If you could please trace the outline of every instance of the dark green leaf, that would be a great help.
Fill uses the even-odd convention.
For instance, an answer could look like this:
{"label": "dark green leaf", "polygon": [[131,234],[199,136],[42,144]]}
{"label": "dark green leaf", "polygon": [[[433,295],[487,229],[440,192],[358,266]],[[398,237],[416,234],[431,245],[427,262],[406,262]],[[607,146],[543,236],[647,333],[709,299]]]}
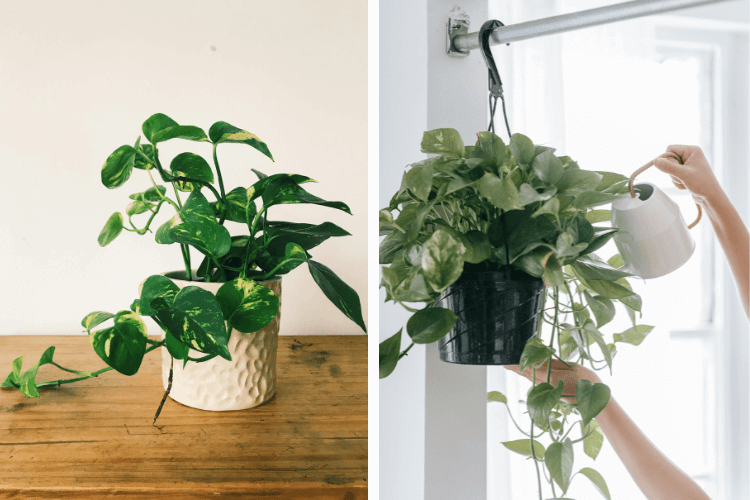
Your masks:
{"label": "dark green leaf", "polygon": [[175,298],[181,289],[170,279],[161,275],[152,275],[144,281],[141,289],[141,293],[139,301],[139,314],[146,316],[156,316],[156,311],[152,308],[151,303],[158,298],[163,298],[169,308],[173,307]]}
{"label": "dark green leaf", "polygon": [[610,391],[609,387],[601,383],[593,383],[585,379],[579,379],[576,388],[576,396],[577,408],[582,418],[582,424],[584,428],[588,425],[590,421],[598,415],[608,405],[610,398]]}
{"label": "dark green leaf", "polygon": [[557,220],[560,206],[559,198],[552,198],[546,202],[538,209],[532,214],[532,217],[536,217],[543,214],[552,214]]}
{"label": "dark green leaf", "polygon": [[428,166],[413,166],[404,176],[404,181],[406,185],[412,192],[416,196],[423,201],[427,201],[432,187],[433,177],[433,170],[431,166],[427,165]]}
{"label": "dark green leaf", "polygon": [[237,278],[222,285],[216,293],[216,297],[220,304],[224,318],[230,326],[243,333],[249,333],[257,331],[265,327],[277,314],[279,307],[279,299],[270,289],[254,281],[241,278]]}
{"label": "dark green leaf", "polygon": [[223,142],[234,143],[241,143],[249,145],[273,160],[272,155],[266,144],[255,135],[246,131],[233,126],[223,121],[220,121],[213,124],[209,130],[209,136],[212,142],[218,144]]}
{"label": "dark green leaf", "polygon": [[[231,246],[231,237],[227,229],[216,221],[213,211],[205,197],[198,191],[193,191],[185,204],[179,215],[182,222],[169,229],[168,238],[176,242],[191,245],[206,255],[211,255],[216,258],[223,256],[228,252]],[[160,237],[159,231],[157,231],[157,243]]]}
{"label": "dark green leaf", "polygon": [[563,173],[560,179],[556,184],[559,192],[566,194],[578,194],[584,191],[590,191],[596,189],[602,179],[602,175],[596,172],[577,169],[566,169]]}
{"label": "dark green leaf", "polygon": [[130,376],[138,372],[145,352],[147,332],[146,327],[138,315],[130,311],[120,311],[115,315],[114,326],[88,334],[94,350],[103,361],[120,373]]}
{"label": "dark green leaf", "polygon": [[266,229],[268,237],[267,244],[267,250],[273,254],[279,254],[284,252],[288,243],[292,242],[297,244],[305,250],[309,250],[317,246],[326,240],[331,237],[338,237],[351,235],[347,231],[329,221],[319,225],[301,223],[279,222],[269,222]]}
{"label": "dark green leaf", "polygon": [[358,294],[348,285],[344,282],[330,269],[322,264],[312,260],[308,260],[308,264],[309,270],[313,278],[323,292],[334,305],[366,332],[366,327],[362,315],[360,301]]}
{"label": "dark green leaf", "polygon": [[564,494],[568,490],[570,483],[573,468],[574,456],[572,441],[567,437],[564,442],[554,442],[548,448],[545,455],[545,463],[550,475],[561,488]]}
{"label": "dark green leaf", "polygon": [[447,232],[441,229],[432,234],[428,240],[424,243],[421,266],[426,280],[433,290],[441,292],[458,279],[463,271],[463,256],[465,249],[462,244]]}
{"label": "dark green leaf", "polygon": [[153,144],[177,138],[195,141],[208,141],[205,132],[199,128],[194,126],[181,126],[164,114],[158,113],[148,118],[142,125],[142,130],[147,139]]}
{"label": "dark green leaf", "polygon": [[108,157],[103,166],[101,172],[101,180],[104,186],[111,189],[123,185],[131,176],[134,165],[136,150],[131,146],[127,145],[123,145],[116,150]]}
{"label": "dark green leaf", "polygon": [[379,378],[381,379],[385,378],[393,372],[398,362],[400,351],[402,329],[395,334],[379,344]]}
{"label": "dark green leaf", "polygon": [[403,248],[405,237],[404,233],[395,231],[390,235],[383,239],[379,246],[379,263],[384,265],[392,263],[395,257]]}
{"label": "dark green leaf", "polygon": [[418,311],[411,316],[407,323],[407,331],[413,342],[419,344],[425,344],[434,342],[443,337],[450,332],[455,324],[457,317],[453,311],[444,308],[434,307],[430,307]]}
{"label": "dark green leaf", "polygon": [[611,229],[597,235],[585,250],[584,255],[591,253],[599,249],[605,245],[618,231],[617,229]]}
{"label": "dark green leaf", "polygon": [[463,141],[456,130],[448,128],[443,128],[430,131],[424,132],[420,150],[424,153],[443,154],[449,154],[461,158],[464,156],[465,150]]}
{"label": "dark green leaf", "polygon": [[555,352],[555,350],[548,347],[538,338],[532,338],[527,342],[521,355],[519,364],[521,372],[522,371],[541,362],[549,359]]}
{"label": "dark green leaf", "polygon": [[[546,247],[541,246],[523,255],[514,261],[514,266],[522,270],[528,274],[537,278],[541,277],[545,274],[547,261],[553,256],[551,251]],[[504,259],[504,249],[500,249],[500,252]]]}
{"label": "dark green leaf", "polygon": [[157,230],[155,234],[155,241],[160,244],[171,244],[175,242],[170,236],[170,232],[173,227],[183,222],[179,213],[171,219],[162,224]]}
{"label": "dark green leaf", "polygon": [[188,286],[179,291],[171,308],[163,297],[152,300],[151,305],[157,312],[157,317],[180,342],[198,351],[208,354],[216,354],[228,360],[232,359],[227,347],[229,336],[225,325],[221,306],[213,294],[196,286]]}
{"label": "dark green leaf", "polygon": [[[461,241],[465,247],[465,252],[463,256],[464,260],[471,263],[476,264],[480,263],[488,259],[491,255],[492,247],[486,234],[476,230],[472,230],[462,235]],[[420,263],[421,261],[421,251],[420,253]]]}
{"label": "dark green leaf", "polygon": [[337,209],[345,212],[351,215],[351,211],[345,203],[336,201],[329,202],[309,193],[303,188],[299,186],[296,180],[290,177],[281,177],[273,180],[267,184],[263,197],[263,202],[264,206],[271,206],[281,204],[313,204]]}
{"label": "dark green leaf", "polygon": [[190,349],[189,346],[185,345],[172,335],[169,331],[165,331],[165,335],[166,347],[171,356],[179,360],[187,361]]}
{"label": "dark green leaf", "polygon": [[[556,234],[557,230],[553,223],[543,217],[531,218],[532,211],[526,210],[522,211],[510,211],[505,214],[506,231],[508,235],[511,263],[530,245],[551,237]],[[491,244],[502,251],[504,256],[504,240],[502,222],[502,218],[496,218],[489,227],[488,236]]]}
{"label": "dark green leaf", "polygon": [[[206,160],[199,155],[188,152],[177,155],[170,164],[170,169],[173,175],[179,177],[187,177],[209,183],[214,183],[214,178],[213,171]],[[190,192],[200,188],[201,186],[191,182],[176,182],[175,185],[180,191]]]}
{"label": "dark green leaf", "polygon": [[116,212],[108,219],[98,237],[99,246],[103,247],[112,242],[123,230],[123,218],[121,213]]}
{"label": "dark green leaf", "polygon": [[[226,194],[227,209],[226,214],[226,220],[242,223],[247,223],[248,208],[247,193],[247,189],[240,187],[238,187]],[[212,209],[215,215],[218,217],[220,213],[220,204],[218,201],[211,204]],[[253,216],[255,215],[255,204],[253,203],[250,211]]]}

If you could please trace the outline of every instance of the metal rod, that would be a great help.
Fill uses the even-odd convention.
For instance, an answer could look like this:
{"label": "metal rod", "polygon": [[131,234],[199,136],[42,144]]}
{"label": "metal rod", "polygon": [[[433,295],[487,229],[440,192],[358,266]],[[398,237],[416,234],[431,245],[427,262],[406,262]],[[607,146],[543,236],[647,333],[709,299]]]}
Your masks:
{"label": "metal rod", "polygon": [[[536,20],[497,28],[493,32],[490,38],[490,45],[498,45],[548,35],[556,34],[604,24],[662,13],[685,8],[721,2],[727,0],[637,0],[629,2]],[[479,48],[478,31],[469,34],[457,35],[453,38],[453,46],[462,53]]]}

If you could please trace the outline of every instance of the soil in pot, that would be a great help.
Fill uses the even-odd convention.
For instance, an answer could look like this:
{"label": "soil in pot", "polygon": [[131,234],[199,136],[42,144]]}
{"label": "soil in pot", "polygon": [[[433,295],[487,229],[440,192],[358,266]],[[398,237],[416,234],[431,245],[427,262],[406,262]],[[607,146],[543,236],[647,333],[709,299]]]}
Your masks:
{"label": "soil in pot", "polygon": [[541,278],[536,278],[516,269],[511,269],[507,277],[505,268],[490,269],[484,264],[476,265],[467,263],[460,278],[447,289],[436,302],[437,306],[452,310],[459,317],[452,331],[437,342],[441,360],[453,363],[479,365],[517,365],[527,341],[536,334],[544,296],[545,286]]}

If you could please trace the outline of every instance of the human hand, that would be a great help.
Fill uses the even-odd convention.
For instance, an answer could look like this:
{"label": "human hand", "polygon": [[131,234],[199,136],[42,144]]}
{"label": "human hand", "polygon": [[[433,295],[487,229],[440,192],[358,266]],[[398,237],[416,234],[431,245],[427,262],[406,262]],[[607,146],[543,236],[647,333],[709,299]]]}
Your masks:
{"label": "human hand", "polygon": [[660,170],[670,175],[675,186],[679,189],[688,189],[697,203],[701,204],[722,190],[701,148],[696,146],[670,145],[666,152],[654,160],[654,165]]}
{"label": "human hand", "polygon": [[[562,380],[564,384],[563,394],[571,395],[576,393],[576,386],[579,379],[586,379],[593,383],[601,383],[601,380],[595,372],[587,368],[577,364],[569,367],[564,363],[554,359],[552,366],[550,382],[553,386],[557,386],[558,382]],[[532,372],[533,368],[528,368],[521,372],[518,365],[504,366],[508,370],[523,376],[532,382],[533,379]],[[546,382],[547,363],[544,363],[541,368],[536,369],[536,383]],[[575,398],[564,398],[570,402],[575,403]]]}

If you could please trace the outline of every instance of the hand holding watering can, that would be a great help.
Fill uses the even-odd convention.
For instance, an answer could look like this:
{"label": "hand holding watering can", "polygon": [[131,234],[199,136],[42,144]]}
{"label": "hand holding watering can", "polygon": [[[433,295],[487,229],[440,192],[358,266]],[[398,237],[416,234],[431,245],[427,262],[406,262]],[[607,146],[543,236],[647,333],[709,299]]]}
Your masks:
{"label": "hand holding watering can", "polygon": [[[626,232],[616,235],[614,239],[625,265],[625,270],[643,278],[654,278],[666,275],[682,266],[692,255],[695,249],[695,242],[688,231],[699,222],[702,214],[701,205],[709,195],[721,189],[700,148],[693,146],[670,146],[667,152],[634,172],[631,177],[630,190],[631,196],[612,204],[612,224]],[[656,186],[650,183],[635,184],[635,177],[653,165],[671,175],[674,184],[680,189],[689,189],[697,205],[698,215],[694,222],[688,226],[685,222],[677,205]]]}

